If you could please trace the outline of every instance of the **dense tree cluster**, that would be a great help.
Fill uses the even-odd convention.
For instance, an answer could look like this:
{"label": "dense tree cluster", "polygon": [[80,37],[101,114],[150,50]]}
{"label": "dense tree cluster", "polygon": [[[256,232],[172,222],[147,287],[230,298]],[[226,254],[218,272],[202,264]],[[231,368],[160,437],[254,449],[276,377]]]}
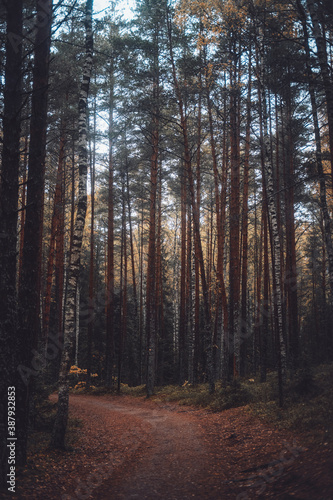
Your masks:
{"label": "dense tree cluster", "polygon": [[[62,446],[67,416],[69,377],[71,364],[87,370],[86,386],[98,383],[121,390],[121,383],[132,385],[146,384],[148,397],[156,385],[207,382],[212,392],[216,381],[258,374],[264,382],[268,370],[278,370],[281,405],[285,380],[304,364],[332,360],[333,247],[332,242],[333,117],[333,11],[329,0],[189,0],[139,0],[131,20],[121,16],[114,1],[101,15],[94,14],[92,1],[12,0],[3,2],[0,12],[0,107],[1,111],[0,252],[0,281],[1,405],[9,385],[17,388],[18,462],[24,463],[31,395],[41,380],[48,385],[59,381],[59,410],[53,438],[53,446]],[[6,420],[0,423],[2,442],[5,438]]]}

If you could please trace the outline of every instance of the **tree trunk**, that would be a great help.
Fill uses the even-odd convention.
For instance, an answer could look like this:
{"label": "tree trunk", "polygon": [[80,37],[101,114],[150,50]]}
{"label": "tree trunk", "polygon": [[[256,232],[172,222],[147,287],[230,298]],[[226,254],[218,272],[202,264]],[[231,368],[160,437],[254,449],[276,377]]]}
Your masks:
{"label": "tree trunk", "polygon": [[295,228],[294,186],[294,150],[292,124],[291,97],[291,90],[289,87],[288,92],[286,109],[287,115],[287,122],[286,126],[287,138],[286,158],[287,162],[284,169],[285,204],[286,222],[285,233],[286,231],[286,249],[285,278],[288,312],[288,322],[289,358],[290,367],[293,373],[298,368],[299,360],[299,343],[298,320],[298,305],[297,282],[296,253]]}
{"label": "tree trunk", "polygon": [[[16,351],[22,347],[27,348],[28,343],[19,344],[17,336],[17,298],[16,287],[17,265],[16,251],[17,247],[18,194],[19,190],[18,185],[20,157],[20,135],[22,92],[22,0],[13,0],[7,4],[6,58],[3,120],[3,140],[2,161],[0,183],[0,295],[1,299],[0,316],[0,364],[2,372],[0,383],[0,445],[1,449],[0,460],[0,488],[5,487],[7,480],[8,456],[5,452],[7,444],[8,414],[8,388],[16,385],[17,367]],[[16,403],[24,403],[24,398]]]}
{"label": "tree trunk", "polygon": [[155,49],[153,65],[153,105],[152,128],[152,149],[151,160],[150,183],[150,199],[149,222],[149,235],[148,252],[147,275],[146,300],[146,324],[147,346],[147,397],[153,395],[155,383],[156,353],[157,336],[156,325],[156,233],[156,204],[157,196],[158,174],[159,140],[159,82],[158,27],[156,30],[154,42]]}
{"label": "tree trunk", "polygon": [[184,143],[184,160],[192,208],[195,244],[197,245],[198,254],[204,303],[206,338],[208,339],[207,360],[207,368],[210,393],[214,392],[215,388],[212,348],[211,311],[209,305],[209,290],[207,284],[201,240],[200,231],[200,224],[198,208],[194,186],[193,174],[192,170],[187,128],[187,122],[184,110],[183,101],[178,82],[174,60],[173,52],[171,23],[168,18],[168,25],[169,47],[175,91],[178,103],[179,110]]}
{"label": "tree trunk", "polygon": [[279,404],[283,407],[284,397],[284,387],[286,376],[286,353],[283,322],[282,295],[281,270],[280,236],[277,221],[277,217],[273,179],[273,173],[270,150],[271,145],[267,125],[267,112],[266,95],[264,85],[265,79],[264,74],[264,70],[261,62],[260,70],[259,93],[260,133],[260,139],[263,162],[263,174],[267,197],[268,213],[273,246],[272,250],[273,258],[274,296],[274,309],[276,313],[276,322],[278,330],[278,355],[279,363],[278,367],[279,379]]}
{"label": "tree trunk", "polygon": [[107,249],[106,291],[106,381],[108,388],[112,387],[113,368],[114,356],[114,184],[113,147],[113,119],[114,97],[114,80],[113,59],[111,60],[110,81],[109,108],[109,156],[108,179],[108,218]]}
{"label": "tree trunk", "polygon": [[160,347],[158,351],[160,358],[156,360],[159,361],[156,365],[156,369],[160,367],[159,376],[159,384],[163,386],[164,378],[164,357],[166,344],[164,322],[164,304],[163,281],[163,266],[162,243],[162,165],[160,162],[159,171],[158,191],[157,218],[157,233],[156,264],[156,293],[157,329],[159,333]]}
{"label": "tree trunk", "polygon": [[[134,320],[137,325],[139,319],[139,313],[137,289],[136,270],[134,249],[134,245],[131,202],[129,178],[128,166],[126,163],[126,194],[128,217],[130,246],[131,264],[131,268],[133,292],[134,314]],[[131,384],[135,386],[140,385],[140,358],[141,354],[140,347],[139,331],[136,329],[133,333],[133,339],[131,347],[132,357],[130,361]]]}
{"label": "tree trunk", "polygon": [[96,98],[94,99],[93,138],[93,146],[91,154],[90,170],[91,194],[91,207],[90,230],[90,252],[89,275],[89,293],[88,306],[89,310],[88,319],[88,327],[87,334],[88,338],[87,353],[87,386],[89,389],[91,382],[92,359],[93,353],[93,339],[94,333],[95,311],[94,281],[95,245],[95,174],[96,152]]}
{"label": "tree trunk", "polygon": [[[240,346],[239,324],[240,308],[240,210],[239,206],[240,190],[240,170],[239,153],[238,120],[238,99],[236,87],[231,88],[230,103],[230,144],[231,180],[230,203],[230,256],[229,279],[230,294],[229,299],[229,340],[232,348],[229,369],[233,368],[233,376],[239,376]],[[231,85],[236,86],[236,79],[235,75],[231,75]]]}
{"label": "tree trunk", "polygon": [[252,89],[251,80],[252,76],[251,67],[251,51],[250,49],[249,60],[249,71],[248,86],[247,107],[246,130],[245,144],[244,161],[243,186],[242,219],[242,264],[241,297],[241,316],[240,339],[240,375],[245,376],[246,340],[249,335],[248,329],[249,329],[247,310],[248,280],[248,206],[249,184],[249,170],[250,148],[251,109],[251,93]]}
{"label": "tree trunk", "polygon": [[[34,53],[32,105],[30,127],[30,136],[27,189],[27,199],[21,274],[19,286],[19,313],[20,321],[18,333],[22,354],[20,369],[24,367],[31,367],[33,359],[33,351],[37,346],[41,331],[40,316],[41,268],[41,250],[43,223],[44,203],[45,165],[47,120],[48,85],[52,14],[52,0],[48,0],[44,2],[36,2],[37,10],[37,26]],[[17,425],[22,435],[18,438],[19,447],[18,452],[18,463],[25,463],[26,455],[26,443],[28,427],[29,404],[32,392],[33,380],[29,379],[26,386],[20,388],[21,403],[17,405],[21,414],[17,416]],[[38,373],[44,368],[42,365]]]}
{"label": "tree trunk", "polygon": [[124,172],[122,172],[122,181],[121,179],[122,187],[122,214],[121,237],[121,251],[120,274],[120,326],[118,348],[118,365],[117,388],[118,395],[120,393],[121,387],[122,368],[123,364],[125,340],[127,328],[127,245],[126,222],[126,211],[125,188],[125,179]]}
{"label": "tree trunk", "polygon": [[93,43],[92,16],[93,0],[87,0],[86,5],[86,53],[82,80],[80,89],[79,108],[79,185],[78,202],[74,228],[73,244],[70,259],[68,274],[68,285],[65,308],[64,335],[64,341],[59,378],[59,389],[57,413],[52,436],[51,445],[56,448],[65,448],[65,438],[68,416],[69,382],[68,377],[72,359],[72,351],[75,335],[75,299],[80,267],[80,258],[87,205],[87,174],[88,162],[87,139],[87,103],[89,91],[90,78],[93,61]]}
{"label": "tree trunk", "polygon": [[50,316],[52,292],[52,287],[54,267],[56,240],[56,233],[60,230],[59,225],[60,212],[62,209],[63,174],[64,161],[65,157],[65,146],[66,140],[64,134],[64,127],[62,122],[60,133],[60,143],[57,175],[55,191],[53,213],[51,223],[49,250],[47,267],[46,282],[46,288],[44,300],[43,323],[42,333],[46,343],[46,349],[47,345],[49,330]]}
{"label": "tree trunk", "polygon": [[187,189],[186,172],[183,164],[181,167],[181,177],[180,175],[181,183],[181,247],[180,270],[180,294],[179,325],[178,323],[179,330],[178,334],[179,344],[178,353],[179,351],[179,384],[182,385],[185,380],[185,370],[186,348],[186,237],[187,195]]}

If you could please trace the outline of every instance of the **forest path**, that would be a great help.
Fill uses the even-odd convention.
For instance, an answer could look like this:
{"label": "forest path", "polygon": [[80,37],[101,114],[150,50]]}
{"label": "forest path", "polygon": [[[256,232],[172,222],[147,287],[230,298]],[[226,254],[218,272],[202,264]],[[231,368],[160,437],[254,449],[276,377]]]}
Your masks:
{"label": "forest path", "polygon": [[[246,500],[262,498],[312,500],[333,500],[333,482],[331,475],[333,461],[331,450],[326,446],[301,447],[299,438],[288,432],[276,429],[258,420],[245,408],[235,408],[219,413],[213,413],[206,410],[126,396],[104,396],[70,395],[70,415],[83,421],[74,450],[65,454],[51,452],[47,459],[40,463],[36,457],[34,464],[41,474],[38,480],[24,486],[24,492],[19,498],[36,499],[137,500],[223,500],[227,499]],[[52,395],[51,400],[55,402],[58,396]]]}
{"label": "forest path", "polygon": [[125,446],[129,448],[130,454],[124,461],[124,467],[119,470],[110,481],[106,480],[96,492],[96,498],[109,498],[110,486],[113,493],[112,498],[149,500],[156,498],[165,499],[203,498],[204,490],[200,491],[205,482],[204,478],[209,460],[209,451],[202,436],[202,430],[195,419],[186,413],[182,413],[169,406],[162,408],[148,408],[144,405],[133,406],[133,402],[126,400],[126,402],[109,403],[104,401],[97,403],[100,409],[110,410],[117,417],[121,418],[126,422],[129,417],[137,419],[140,424],[140,434],[136,427],[129,426],[125,437]]}

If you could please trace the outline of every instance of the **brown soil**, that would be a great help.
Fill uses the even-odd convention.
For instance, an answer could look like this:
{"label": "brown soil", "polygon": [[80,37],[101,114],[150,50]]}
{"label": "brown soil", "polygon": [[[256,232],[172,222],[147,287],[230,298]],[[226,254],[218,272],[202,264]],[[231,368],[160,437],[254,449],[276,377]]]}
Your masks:
{"label": "brown soil", "polygon": [[70,412],[72,417],[81,419],[83,424],[79,431],[79,438],[73,451],[64,453],[50,451],[43,457],[34,457],[30,462],[30,473],[23,480],[15,497],[25,499],[72,499],[123,500],[131,499],[146,500],[229,499],[244,500],[261,498],[317,500],[333,500],[333,463],[332,450],[326,443],[304,446],[301,435],[297,437],[289,432],[274,429],[251,415],[247,408],[232,409],[219,413],[173,404],[159,404],[149,400],[124,396],[102,396],[72,395],[70,399]]}

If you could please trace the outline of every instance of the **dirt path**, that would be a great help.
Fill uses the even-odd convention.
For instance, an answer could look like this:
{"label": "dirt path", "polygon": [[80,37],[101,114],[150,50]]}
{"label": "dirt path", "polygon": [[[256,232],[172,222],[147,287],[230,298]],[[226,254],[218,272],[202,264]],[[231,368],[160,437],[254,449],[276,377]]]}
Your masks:
{"label": "dirt path", "polygon": [[[114,489],[114,498],[132,499],[136,498],[140,499],[165,498],[171,499],[190,498],[202,498],[198,491],[201,485],[198,479],[203,476],[206,468],[202,466],[208,462],[208,454],[206,445],[202,438],[200,430],[193,419],[165,409],[131,408],[130,405],[111,405],[112,410],[120,413],[125,420],[129,416],[134,416],[143,422],[146,436],[144,441],[141,437],[141,453],[135,453],[139,450],[138,439],[134,440],[135,445],[133,451],[134,461],[126,478],[121,473],[120,486]],[[106,484],[96,493],[99,498],[108,498],[106,494],[108,485]],[[109,404],[104,403],[106,408],[110,408]]]}
{"label": "dirt path", "polygon": [[51,466],[48,461],[46,479],[42,463],[35,462],[35,466],[40,472],[40,477],[30,487],[26,485],[18,498],[43,499],[149,500],[226,499],[246,500],[260,498],[317,500],[333,500],[333,484],[331,473],[333,461],[331,451],[324,444],[321,448],[309,449],[301,445],[292,434],[276,430],[252,417],[246,409],[238,408],[215,414],[202,410],[170,404],[159,404],[139,398],[100,396],[70,396],[71,415],[83,421],[79,439],[73,451],[65,456],[53,452]]}

